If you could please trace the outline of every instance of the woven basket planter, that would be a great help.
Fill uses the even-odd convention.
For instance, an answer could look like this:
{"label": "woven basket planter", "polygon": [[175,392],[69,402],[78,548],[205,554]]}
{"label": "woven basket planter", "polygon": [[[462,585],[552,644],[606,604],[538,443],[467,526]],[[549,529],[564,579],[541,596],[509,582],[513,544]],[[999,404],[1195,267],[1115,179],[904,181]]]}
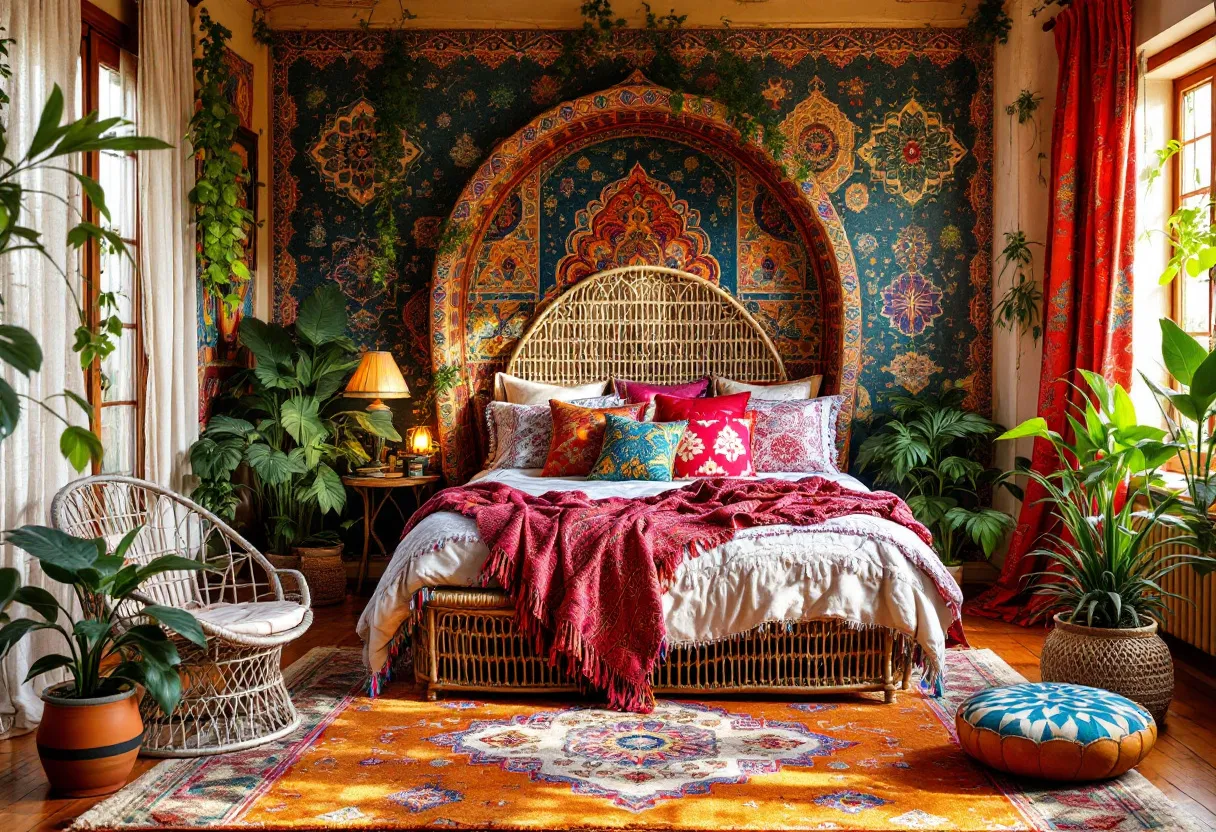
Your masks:
{"label": "woven basket planter", "polygon": [[342,603],[346,596],[346,571],[341,556],[344,547],[340,545],[329,547],[296,547],[292,550],[299,556],[301,571],[308,583],[312,598],[312,607],[327,606]]}
{"label": "woven basket planter", "polygon": [[1156,622],[1144,627],[1123,629],[1095,628],[1067,622],[1058,613],[1054,620],[1055,626],[1045,641],[1040,658],[1042,680],[1046,682],[1064,682],[1100,688],[1117,693],[1140,704],[1152,714],[1162,728],[1174,689],[1174,669],[1169,648],[1158,635]]}

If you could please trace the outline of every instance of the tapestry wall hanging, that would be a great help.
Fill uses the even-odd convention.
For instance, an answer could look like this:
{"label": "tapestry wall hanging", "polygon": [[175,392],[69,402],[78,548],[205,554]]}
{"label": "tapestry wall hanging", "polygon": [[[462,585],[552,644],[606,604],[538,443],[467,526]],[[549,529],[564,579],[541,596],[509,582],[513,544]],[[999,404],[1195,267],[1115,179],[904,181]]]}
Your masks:
{"label": "tapestry wall hanging", "polygon": [[[962,384],[970,390],[969,406],[990,410],[991,50],[974,44],[963,29],[732,30],[729,45],[757,66],[764,92],[809,184],[752,166],[731,142],[634,117],[657,94],[643,75],[652,56],[629,31],[616,34],[617,49],[638,74],[587,71],[565,80],[555,67],[562,48],[559,33],[539,31],[410,31],[403,41],[417,62],[412,82],[421,88],[417,126],[402,136],[404,174],[396,268],[382,286],[371,279],[375,246],[374,108],[369,80],[383,56],[384,34],[372,31],[280,32],[273,53],[273,316],[290,322],[300,299],[323,281],[337,281],[348,300],[353,338],[363,346],[393,351],[414,394],[409,423],[436,421],[425,401],[437,343],[465,373],[455,403],[485,395],[538,306],[596,270],[639,262],[672,266],[708,278],[739,299],[771,335],[792,377],[822,369],[834,350],[844,350],[842,389],[853,392],[854,449],[887,396]],[[456,248],[469,248],[457,298],[442,277],[432,286],[441,234],[451,216]],[[716,75],[696,30],[680,33],[678,52],[710,99]],[[493,208],[475,228],[460,229],[470,194],[494,193]],[[546,144],[533,163],[511,167],[528,141]],[[559,102],[576,102],[596,129],[561,129],[581,117]],[[803,224],[793,204],[801,196],[810,210]],[[472,447],[450,472],[476,463]],[[444,420],[460,419],[440,399]]]}

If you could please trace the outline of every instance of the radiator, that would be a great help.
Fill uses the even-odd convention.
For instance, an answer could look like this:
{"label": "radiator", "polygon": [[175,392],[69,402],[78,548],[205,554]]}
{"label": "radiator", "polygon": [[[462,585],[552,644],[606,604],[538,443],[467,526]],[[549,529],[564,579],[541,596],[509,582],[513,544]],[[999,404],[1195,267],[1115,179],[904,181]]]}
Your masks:
{"label": "radiator", "polygon": [[[1160,583],[1164,591],[1178,595],[1182,598],[1167,598],[1169,613],[1164,618],[1162,631],[1207,653],[1216,655],[1216,573],[1201,576],[1187,565],[1166,575]],[[1150,534],[1151,543],[1167,540],[1179,534],[1177,530],[1159,525]],[[1165,545],[1155,555],[1162,557],[1194,550],[1187,547]]]}

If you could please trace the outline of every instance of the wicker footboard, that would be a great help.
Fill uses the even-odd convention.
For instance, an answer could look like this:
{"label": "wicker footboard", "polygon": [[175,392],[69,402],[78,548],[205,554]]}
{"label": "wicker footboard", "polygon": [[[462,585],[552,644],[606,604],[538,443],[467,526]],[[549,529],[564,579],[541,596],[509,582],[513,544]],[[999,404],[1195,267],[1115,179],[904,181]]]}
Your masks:
{"label": "wicker footboard", "polygon": [[[887,628],[853,629],[835,618],[765,625],[729,639],[702,645],[674,645],[651,676],[655,693],[707,695],[749,693],[826,693],[882,691],[886,702],[893,702],[897,688],[908,689],[913,660],[911,639]],[[580,680],[547,665],[515,628],[515,612],[507,595],[500,591],[451,588],[434,591],[424,605],[412,642],[415,677],[427,686],[429,699],[435,699],[440,691],[543,693],[583,690]]]}

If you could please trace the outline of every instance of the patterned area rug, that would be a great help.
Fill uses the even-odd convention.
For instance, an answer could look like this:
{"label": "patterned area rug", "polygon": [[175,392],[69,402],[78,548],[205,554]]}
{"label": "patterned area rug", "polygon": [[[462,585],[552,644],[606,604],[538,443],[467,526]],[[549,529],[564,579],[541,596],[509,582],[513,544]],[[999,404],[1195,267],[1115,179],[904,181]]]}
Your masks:
{"label": "patterned area rug", "polygon": [[1107,784],[1063,789],[988,774],[960,751],[954,735],[952,714],[961,700],[977,689],[1023,680],[990,650],[950,652],[946,694],[940,701],[910,692],[888,707],[871,695],[807,701],[663,701],[653,714],[641,716],[582,707],[573,701],[423,701],[411,685],[395,682],[375,701],[364,696],[365,675],[356,650],[319,648],[295,664],[288,675],[305,725],[288,740],[243,753],[208,759],[164,762],[78,820],[73,829],[409,829],[454,828],[528,830],[1030,830],[1195,830],[1183,812],[1135,771]]}

